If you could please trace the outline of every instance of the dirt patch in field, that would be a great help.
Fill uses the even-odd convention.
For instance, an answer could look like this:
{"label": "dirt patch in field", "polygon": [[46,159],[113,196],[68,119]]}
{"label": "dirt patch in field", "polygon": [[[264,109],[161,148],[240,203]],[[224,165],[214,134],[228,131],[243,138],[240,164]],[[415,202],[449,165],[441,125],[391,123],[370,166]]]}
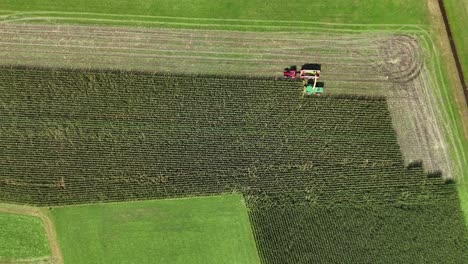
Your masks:
{"label": "dirt patch in field", "polygon": [[[322,79],[326,84],[326,92],[384,96],[388,98],[402,152],[406,162],[422,160],[427,171],[442,170],[446,177],[453,177],[447,144],[443,135],[432,88],[435,84],[424,65],[424,52],[414,36],[402,34],[393,34],[367,31],[359,34],[303,32],[299,33],[287,32],[246,32],[203,30],[182,30],[60,25],[14,24],[2,23],[0,27],[0,47],[1,65],[24,65],[58,67],[135,70],[153,72],[170,72],[204,74],[225,74],[281,77],[283,68],[290,65],[300,65],[307,62],[322,63]],[[292,86],[301,84],[292,82]]]}

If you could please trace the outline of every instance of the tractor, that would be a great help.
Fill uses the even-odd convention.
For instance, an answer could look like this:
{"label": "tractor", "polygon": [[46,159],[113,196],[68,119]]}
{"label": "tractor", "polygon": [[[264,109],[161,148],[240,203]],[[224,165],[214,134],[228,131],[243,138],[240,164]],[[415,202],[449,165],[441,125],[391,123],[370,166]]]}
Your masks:
{"label": "tractor", "polygon": [[323,93],[324,89],[324,83],[322,82],[318,83],[317,81],[320,77],[321,65],[319,64],[315,64],[309,63],[311,64],[306,64],[302,65],[300,73],[300,78],[302,79],[303,85],[303,91],[302,95],[319,95]]}
{"label": "tractor", "polygon": [[[324,91],[324,82],[316,82],[320,78],[321,66],[320,64],[309,63],[302,65],[299,76],[302,81],[303,89],[302,96],[307,95],[321,95]],[[284,69],[284,79],[296,79],[297,71],[297,67],[294,65]]]}
{"label": "tractor", "polygon": [[310,96],[311,95],[321,95],[324,91],[324,82],[319,82],[315,81],[318,79],[303,79],[303,89],[302,96],[306,95]]}
{"label": "tractor", "polygon": [[283,75],[285,79],[289,79],[288,78],[292,79],[296,79],[297,71],[297,66],[295,65],[291,66],[289,68],[285,68],[283,72]]}

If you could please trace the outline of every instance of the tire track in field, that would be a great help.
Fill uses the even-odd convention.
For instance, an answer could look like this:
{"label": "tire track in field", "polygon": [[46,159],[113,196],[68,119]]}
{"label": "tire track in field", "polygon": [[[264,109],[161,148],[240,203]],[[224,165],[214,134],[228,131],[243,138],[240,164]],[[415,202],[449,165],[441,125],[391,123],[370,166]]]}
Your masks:
{"label": "tire track in field", "polygon": [[[26,17],[8,18],[0,21],[1,22],[15,23],[28,22],[44,22],[51,23],[58,22],[63,23],[67,21],[72,23],[77,20],[91,22],[98,24],[108,23],[115,24],[120,23],[123,25],[134,24],[139,26],[143,25],[160,26],[186,27],[207,28],[207,29],[214,28],[237,28],[242,30],[263,29],[267,29],[272,31],[276,31],[285,30],[283,31],[291,30],[291,26],[281,25],[270,25],[236,24],[222,24],[208,23],[204,24],[189,22],[174,22],[150,20],[146,21],[126,19],[128,20],[116,19],[97,18],[73,17],[58,17],[34,16]],[[310,26],[298,25],[294,25],[294,29],[299,32],[301,31],[311,31]],[[329,31],[335,31],[344,32],[342,31],[352,32],[357,30],[351,29],[338,29],[330,28]],[[373,31],[387,32],[395,31],[390,29],[382,29],[380,30],[375,30]]]}
{"label": "tire track in field", "polygon": [[[159,31],[149,31],[146,38],[142,41],[140,36],[133,36],[137,41],[127,41],[118,38],[124,34],[127,40],[130,33],[110,32],[111,38],[104,37],[96,41],[93,30],[81,27],[79,29],[88,32],[86,37],[74,38],[69,35],[58,39],[61,27],[55,29],[54,37],[48,37],[52,34],[39,32],[38,27],[34,26],[34,33],[22,34],[12,34],[11,30],[4,35],[3,42],[4,49],[19,52],[21,45],[48,46],[51,51],[63,48],[72,52],[73,48],[84,49],[92,49],[94,56],[88,56],[91,66],[95,60],[101,62],[100,56],[118,55],[131,58],[145,53],[149,57],[154,57],[162,53],[184,53],[183,57],[171,55],[173,59],[186,59],[211,60],[216,59],[222,61],[228,58],[232,61],[258,61],[258,68],[265,68],[264,63],[276,62],[274,66],[269,68],[268,72],[277,72],[284,67],[284,64],[297,63],[298,58],[302,58],[302,63],[311,60],[319,61],[322,56],[324,62],[329,61],[330,65],[343,63],[350,60],[355,70],[360,71],[362,67],[369,74],[362,74],[369,77],[375,68],[371,60],[380,61],[376,44],[368,41],[367,37],[362,36],[358,38],[352,35],[345,38],[341,37],[332,39],[315,37],[315,41],[305,44],[302,39],[297,40],[293,38],[280,40],[265,41],[269,38],[254,39],[260,35],[250,33],[244,34],[236,33],[230,37],[230,42],[221,44],[209,41],[218,37],[225,38],[226,32],[221,35],[211,32],[210,36],[205,32],[201,35],[195,35],[193,31],[176,31],[176,35],[161,40],[158,36]],[[39,53],[44,52],[44,50],[28,47],[23,47],[22,51],[26,54]],[[159,70],[149,63],[146,67],[144,60],[138,70]],[[246,71],[233,73],[248,74],[253,73],[250,69]],[[334,43],[335,50],[325,52],[330,49],[331,43]],[[290,52],[284,51],[285,47],[295,50]],[[64,58],[55,58],[60,61],[54,64],[55,67]],[[171,58],[166,55],[159,55],[160,58]],[[118,54],[110,54],[110,51],[116,51]],[[243,69],[241,62],[238,71]],[[271,34],[263,34],[265,38]],[[162,32],[167,35],[167,29]],[[6,31],[4,25],[2,32]],[[213,54],[213,56],[206,56],[207,54]],[[10,46],[16,46],[13,50]],[[112,60],[108,64],[113,65]],[[41,66],[44,61],[40,60]],[[243,47],[238,46],[243,43]],[[202,52],[205,56],[200,56]]]}
{"label": "tire track in field", "polygon": [[[274,27],[278,25],[289,28],[288,33],[292,27],[303,26],[304,28],[309,27],[314,27],[312,31],[321,30],[325,28],[329,32],[334,30],[338,27],[337,31],[346,31],[350,32],[358,28],[358,32],[367,31],[361,28],[370,28],[371,31],[380,30],[390,30],[393,32],[404,30],[405,32],[416,31],[420,31],[423,25],[417,24],[356,24],[328,22],[305,21],[283,20],[269,20],[247,19],[205,18],[180,17],[168,16],[141,15],[119,14],[80,12],[46,11],[21,12],[8,10],[0,10],[9,14],[4,15],[0,15],[0,22],[28,21],[29,20],[45,20],[52,22],[55,18],[56,20],[65,19],[88,20],[98,20],[103,21],[110,20],[102,17],[125,18],[111,21],[126,23],[139,23],[152,22],[169,24],[175,20],[190,21],[188,25],[203,26],[209,26],[209,24],[202,24],[199,22],[208,21],[216,21],[223,24],[213,24],[219,26],[235,26],[240,25],[235,23],[245,23],[244,25],[240,24],[242,26],[265,27]],[[150,21],[143,19],[151,19]]]}
{"label": "tire track in field", "polygon": [[[1,17],[24,16],[28,15],[51,14],[60,14],[69,16],[72,15],[88,15],[103,16],[124,17],[143,18],[164,19],[168,19],[172,20],[177,19],[183,20],[200,21],[211,21],[234,22],[247,22],[251,23],[255,22],[268,23],[277,23],[282,24],[286,23],[299,24],[322,25],[345,26],[351,27],[354,26],[374,27],[377,26],[394,27],[407,26],[404,24],[376,24],[378,25],[370,24],[354,24],[334,23],[324,22],[306,21],[284,20],[269,20],[247,19],[236,19],[204,18],[181,17],[167,16],[144,15],[124,14],[94,13],[90,12],[75,12],[53,11],[39,11],[21,12],[10,10],[0,10],[0,12],[8,12],[7,15],[0,16]],[[418,26],[417,24],[412,26]]]}
{"label": "tire track in field", "polygon": [[3,264],[51,264],[52,262],[49,256],[43,256],[45,257],[30,258],[20,259],[4,260],[0,260],[0,263]]}
{"label": "tire track in field", "polygon": [[[49,215],[42,210],[38,208],[34,207],[20,205],[0,204],[0,212],[3,213],[17,214],[37,217],[41,219],[43,223],[44,229],[48,240],[51,253],[50,260],[51,264],[64,264],[63,258],[57,236],[55,226],[51,219]],[[29,261],[24,263],[30,263]],[[22,261],[18,263],[23,263]]]}

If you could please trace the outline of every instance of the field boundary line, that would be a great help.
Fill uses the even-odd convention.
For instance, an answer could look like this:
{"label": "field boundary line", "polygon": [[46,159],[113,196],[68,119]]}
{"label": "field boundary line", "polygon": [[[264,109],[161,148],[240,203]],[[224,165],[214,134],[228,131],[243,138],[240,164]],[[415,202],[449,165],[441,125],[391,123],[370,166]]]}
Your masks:
{"label": "field boundary line", "polygon": [[[452,108],[444,107],[444,100],[448,101],[450,98],[447,90],[440,87],[445,87],[445,83],[441,82],[443,75],[442,66],[439,58],[437,55],[437,48],[430,34],[426,31],[427,35],[421,38],[426,45],[431,56],[427,64],[431,67],[430,71],[438,75],[435,81],[432,75],[429,75],[428,77],[430,81],[436,89],[434,89],[435,95],[436,93],[435,99],[439,109],[444,116],[448,117],[453,120],[455,118],[455,114]],[[459,137],[453,137],[452,135],[454,132],[452,128],[445,122],[444,125],[444,130],[446,130],[447,137],[452,141],[454,150],[456,153],[457,157],[465,157],[462,159],[466,159],[463,151],[459,152],[456,146],[460,146],[461,142]],[[454,142],[457,141],[457,143]]]}
{"label": "field boundary line", "polygon": [[[446,88],[440,88],[448,85],[443,80],[444,73],[442,67],[446,63],[441,61],[441,57],[438,56],[438,48],[435,41],[430,33],[426,31],[425,33],[424,40],[429,43],[430,55],[431,55],[430,62],[434,73],[439,75],[436,81],[432,80],[436,85],[434,90],[436,94],[436,98],[440,110],[444,116],[452,120],[453,125],[456,125],[455,118],[456,114],[455,111],[459,112],[461,124],[462,134],[451,126],[447,125],[447,120],[444,124],[447,135],[453,143],[451,144],[455,155],[457,156],[457,161],[459,164],[459,170],[461,183],[464,183],[466,173],[464,170],[463,165],[468,163],[467,157],[465,156],[465,152],[462,148],[463,146],[461,137],[465,137],[463,123],[463,115],[459,111],[461,111],[455,101],[455,110],[449,105],[451,104],[446,105],[445,102],[450,102],[450,91]],[[442,45],[447,36],[440,36],[440,45]],[[431,80],[434,76],[430,76]],[[468,218],[468,211],[467,213],[467,220]],[[437,35],[437,32],[433,33]],[[445,76],[449,79],[449,76]]]}
{"label": "field boundary line", "polygon": [[445,30],[447,34],[447,38],[450,44],[451,50],[452,55],[453,55],[456,67],[461,84],[465,97],[465,103],[468,107],[468,90],[464,74],[456,46],[453,36],[453,35],[447,15],[445,6],[443,0],[438,0],[439,6],[442,16],[444,22]]}

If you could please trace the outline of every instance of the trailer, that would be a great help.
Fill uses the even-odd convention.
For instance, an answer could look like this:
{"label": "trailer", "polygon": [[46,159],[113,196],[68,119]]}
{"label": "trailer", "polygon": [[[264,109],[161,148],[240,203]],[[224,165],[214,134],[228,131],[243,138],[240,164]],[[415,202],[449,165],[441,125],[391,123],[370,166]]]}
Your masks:
{"label": "trailer", "polygon": [[306,64],[302,65],[300,73],[300,78],[303,79],[316,79],[320,78],[321,66],[322,65],[318,64],[308,63],[310,64]]}

